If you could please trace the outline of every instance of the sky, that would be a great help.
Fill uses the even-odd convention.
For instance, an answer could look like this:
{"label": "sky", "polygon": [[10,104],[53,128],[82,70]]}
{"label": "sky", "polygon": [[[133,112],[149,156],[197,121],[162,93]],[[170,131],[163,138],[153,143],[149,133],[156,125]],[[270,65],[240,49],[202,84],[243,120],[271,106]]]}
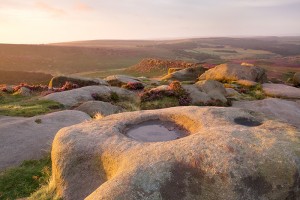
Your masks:
{"label": "sky", "polygon": [[70,41],[104,39],[165,39],[224,36],[238,37],[251,36],[300,36],[300,0],[84,0],[0,0],[0,43],[44,44],[48,43]]}

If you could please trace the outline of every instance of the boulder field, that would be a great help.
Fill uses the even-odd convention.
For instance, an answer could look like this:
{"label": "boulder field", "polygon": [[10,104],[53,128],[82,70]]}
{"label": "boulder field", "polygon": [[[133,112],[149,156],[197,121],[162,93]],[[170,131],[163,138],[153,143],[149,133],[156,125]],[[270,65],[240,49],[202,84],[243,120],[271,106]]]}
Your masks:
{"label": "boulder field", "polygon": [[[90,200],[129,200],[185,199],[189,200],[198,199],[206,200],[219,199],[239,200],[244,199],[254,200],[273,199],[300,199],[300,178],[299,174],[300,168],[300,132],[294,127],[282,122],[264,117],[256,112],[235,108],[199,107],[191,107],[180,107],[157,110],[141,111],[111,115],[100,120],[94,120],[61,129],[57,134],[53,142],[51,157],[53,164],[52,178],[48,187],[43,190],[51,193],[55,192],[57,196],[67,200],[85,199]],[[142,142],[127,137],[126,132],[128,128],[150,120],[158,120],[172,122],[188,131],[188,135],[179,139],[163,142]]]}

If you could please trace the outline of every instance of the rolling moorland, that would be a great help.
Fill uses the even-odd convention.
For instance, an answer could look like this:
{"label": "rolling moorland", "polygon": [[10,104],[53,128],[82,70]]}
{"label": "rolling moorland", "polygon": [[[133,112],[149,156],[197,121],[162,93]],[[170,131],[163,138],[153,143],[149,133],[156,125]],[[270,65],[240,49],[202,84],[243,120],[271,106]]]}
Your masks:
{"label": "rolling moorland", "polygon": [[299,154],[300,102],[300,37],[262,37],[258,38],[223,38],[189,39],[162,41],[85,41],[40,45],[22,45],[0,44],[0,199],[9,200],[17,199],[32,200],[51,199],[55,200],[108,199],[208,199],[283,199],[296,200],[300,198]]}
{"label": "rolling moorland", "polygon": [[[158,76],[162,76],[166,71],[156,70],[138,70],[144,67],[137,68],[138,63],[147,58],[175,60],[181,60],[194,63],[200,63],[209,68],[218,64],[230,62],[235,63],[247,62],[260,66],[266,69],[269,77],[278,79],[285,80],[294,73],[300,71],[300,37],[258,37],[256,38],[211,38],[147,41],[128,41],[106,40],[84,41],[38,45],[26,45],[0,44],[0,84],[6,83],[13,84],[17,84],[16,79],[22,82],[35,83],[44,83],[49,81],[50,75],[69,74],[91,77],[98,77],[103,78],[109,75],[116,74],[122,74],[153,77]],[[36,72],[45,73],[43,82],[40,74],[33,74],[24,76],[24,72]],[[150,65],[144,62],[146,69]],[[11,76],[12,70],[15,75]]]}

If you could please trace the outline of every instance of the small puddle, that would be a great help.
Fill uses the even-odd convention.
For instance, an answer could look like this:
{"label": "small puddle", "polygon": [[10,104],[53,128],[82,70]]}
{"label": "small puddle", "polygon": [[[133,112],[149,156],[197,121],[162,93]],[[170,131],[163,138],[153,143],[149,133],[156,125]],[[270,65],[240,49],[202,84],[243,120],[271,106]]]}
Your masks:
{"label": "small puddle", "polygon": [[138,124],[129,126],[125,131],[125,136],[129,137],[138,141],[147,142],[157,142],[175,140],[189,135],[187,130],[179,126],[172,122],[166,121],[155,120],[151,120],[149,121],[143,122]]}
{"label": "small puddle", "polygon": [[238,117],[240,118],[236,118],[235,117],[234,122],[237,124],[250,127],[260,126],[262,124],[261,122],[254,119],[247,118],[243,117]]}

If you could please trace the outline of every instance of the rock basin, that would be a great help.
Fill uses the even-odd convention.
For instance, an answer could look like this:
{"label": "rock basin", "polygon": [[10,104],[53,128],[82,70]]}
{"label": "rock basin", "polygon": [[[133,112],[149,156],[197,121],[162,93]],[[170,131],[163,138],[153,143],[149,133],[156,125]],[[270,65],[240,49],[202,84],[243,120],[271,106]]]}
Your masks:
{"label": "rock basin", "polygon": [[[53,142],[51,155],[52,161],[52,177],[47,187],[39,193],[53,194],[66,200],[107,200],[143,200],[158,199],[163,200],[176,199],[195,200],[230,199],[234,200],[243,199],[251,200],[274,199],[300,199],[299,189],[300,185],[300,148],[300,133],[298,129],[285,123],[268,118],[252,111],[235,108],[205,107],[179,107],[157,110],[130,112],[112,115],[99,120],[94,120],[61,129],[57,134]],[[141,142],[126,136],[124,130],[129,127],[128,131],[138,130],[139,126],[145,128],[149,122],[152,131],[152,120],[159,120],[158,126],[164,121],[184,127],[190,134],[186,137],[165,142]],[[167,125],[163,124],[161,128],[168,129]],[[31,199],[39,199],[40,195]]]}
{"label": "rock basin", "polygon": [[153,120],[149,120],[151,121],[146,121],[135,125],[131,125],[126,128],[124,134],[128,137],[138,141],[145,142],[157,142],[175,140],[184,137],[188,136],[189,134],[187,130],[173,122],[169,121]]}

